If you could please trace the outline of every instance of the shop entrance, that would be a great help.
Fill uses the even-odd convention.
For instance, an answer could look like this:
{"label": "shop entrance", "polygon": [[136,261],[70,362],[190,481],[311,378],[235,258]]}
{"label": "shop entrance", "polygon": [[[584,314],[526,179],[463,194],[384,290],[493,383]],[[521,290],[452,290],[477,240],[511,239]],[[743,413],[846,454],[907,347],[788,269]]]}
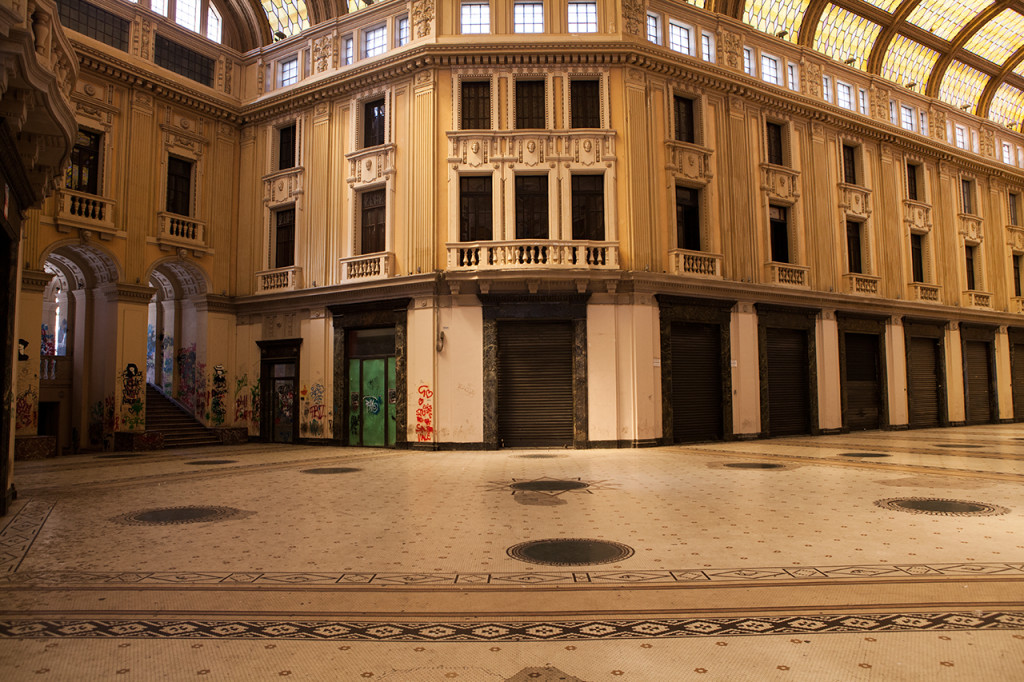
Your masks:
{"label": "shop entrance", "polygon": [[375,447],[389,447],[395,445],[397,432],[396,345],[395,328],[354,330],[348,333],[347,346],[348,444]]}

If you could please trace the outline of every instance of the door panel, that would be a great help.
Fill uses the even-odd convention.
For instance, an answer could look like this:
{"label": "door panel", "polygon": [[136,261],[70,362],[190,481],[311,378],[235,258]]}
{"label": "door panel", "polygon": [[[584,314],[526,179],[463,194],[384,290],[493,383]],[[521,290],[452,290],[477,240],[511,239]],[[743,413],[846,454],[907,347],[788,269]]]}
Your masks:
{"label": "door panel", "polygon": [[671,350],[673,428],[673,442],[690,442],[706,440],[720,440],[723,436],[722,373],[721,331],[719,325],[701,324],[673,324],[672,329]]}
{"label": "door panel", "polygon": [[966,396],[967,408],[966,420],[968,424],[979,424],[992,422],[990,392],[990,362],[989,358],[990,346],[986,341],[965,341],[964,348],[964,356],[966,379]]}
{"label": "door panel", "polygon": [[880,375],[879,337],[874,334],[845,333],[846,427],[852,430],[875,429],[880,428],[882,397]]}
{"label": "door panel", "polygon": [[517,322],[499,322],[498,333],[498,415],[499,438],[503,445],[512,447],[533,446],[571,446],[574,438],[573,381],[573,331],[571,322]]}
{"label": "door panel", "polygon": [[911,337],[909,342],[908,377],[908,387],[910,408],[909,425],[913,427],[936,427],[940,425],[939,379],[940,375],[938,346],[935,338]]}
{"label": "door panel", "polygon": [[769,436],[808,434],[811,428],[807,331],[797,329],[768,328],[766,332],[767,343],[768,415],[768,432]]}

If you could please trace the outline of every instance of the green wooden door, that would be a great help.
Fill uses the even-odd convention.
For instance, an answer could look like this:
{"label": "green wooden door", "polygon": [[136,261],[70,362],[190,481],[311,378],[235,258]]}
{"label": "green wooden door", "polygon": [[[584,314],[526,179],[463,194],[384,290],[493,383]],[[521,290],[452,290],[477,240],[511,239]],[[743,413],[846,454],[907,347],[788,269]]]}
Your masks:
{"label": "green wooden door", "polygon": [[348,392],[349,396],[349,444],[376,447],[392,446],[396,443],[397,425],[396,414],[397,398],[395,387],[395,357],[362,359],[356,357],[349,360]]}

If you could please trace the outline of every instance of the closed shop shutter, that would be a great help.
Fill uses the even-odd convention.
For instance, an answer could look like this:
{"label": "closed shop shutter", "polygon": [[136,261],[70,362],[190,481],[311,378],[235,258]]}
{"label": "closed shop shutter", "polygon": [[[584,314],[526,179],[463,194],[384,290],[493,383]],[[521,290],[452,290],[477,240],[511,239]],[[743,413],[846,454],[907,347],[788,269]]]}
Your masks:
{"label": "closed shop shutter", "polygon": [[673,424],[674,442],[690,442],[706,440],[720,440],[723,436],[722,380],[721,363],[721,333],[719,325],[678,323],[672,325],[672,352],[671,356]]}
{"label": "closed shop shutter", "polygon": [[498,323],[498,428],[501,445],[508,447],[545,446],[562,447],[572,445],[574,433],[573,406],[573,328],[571,322],[510,321]]}
{"label": "closed shop shutter", "polygon": [[968,424],[979,424],[991,422],[989,355],[990,344],[984,341],[969,340],[964,343],[964,357],[966,377],[966,398],[967,408],[966,420]]}
{"label": "closed shop shutter", "polygon": [[1012,395],[1014,410],[1014,418],[1018,421],[1024,421],[1024,344],[1016,343],[1012,347],[1012,352],[1013,356],[1012,361]]}
{"label": "closed shop shutter", "polygon": [[909,426],[914,427],[934,427],[940,425],[939,380],[939,352],[936,338],[910,337],[909,342],[908,379],[909,405]]}
{"label": "closed shop shutter", "polygon": [[767,344],[768,420],[767,431],[770,436],[809,434],[811,425],[810,412],[808,339],[806,330],[775,328],[768,327],[766,331]]}
{"label": "closed shop shutter", "polygon": [[854,430],[875,429],[879,428],[882,403],[880,373],[879,338],[876,334],[845,333],[846,421],[847,428]]}

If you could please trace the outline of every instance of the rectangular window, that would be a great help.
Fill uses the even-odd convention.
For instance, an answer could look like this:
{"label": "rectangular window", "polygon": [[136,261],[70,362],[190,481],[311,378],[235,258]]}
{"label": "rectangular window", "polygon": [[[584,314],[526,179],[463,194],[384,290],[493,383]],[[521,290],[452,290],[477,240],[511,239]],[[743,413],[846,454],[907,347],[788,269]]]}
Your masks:
{"label": "rectangular window", "polygon": [[592,1],[586,2],[568,2],[568,31],[571,33],[589,33],[597,31],[597,3]]}
{"label": "rectangular window", "polygon": [[76,143],[71,154],[71,162],[67,172],[65,185],[70,189],[95,195],[99,194],[100,157],[102,134],[81,130],[77,132]]}
{"label": "rectangular window", "polygon": [[575,79],[570,82],[570,128],[601,128],[601,113],[600,80]]}
{"label": "rectangular window", "polygon": [[1007,142],[1002,142],[1002,159],[1005,164],[1013,164],[1013,159],[1012,148],[1011,144]]}
{"label": "rectangular window", "polygon": [[1019,219],[1020,211],[1021,195],[1011,191],[1008,195],[1008,214],[1009,224],[1016,226],[1020,225]]}
{"label": "rectangular window", "polygon": [[1013,255],[1012,258],[1014,285],[1014,296],[1018,298],[1022,296],[1021,274],[1022,266],[1022,255]]}
{"label": "rectangular window", "polygon": [[687,55],[691,54],[691,32],[689,27],[683,26],[672,21],[669,21],[669,45],[670,49]]}
{"label": "rectangular window", "polygon": [[843,170],[844,182],[848,184],[857,184],[857,177],[856,150],[853,146],[842,144],[843,160]]}
{"label": "rectangular window", "polygon": [[919,113],[919,130],[920,134],[924,135],[928,135],[928,122],[927,113],[923,111]]}
{"label": "rectangular window", "polygon": [[544,30],[544,7],[542,2],[516,2],[513,7],[513,24],[515,33],[542,33]]}
{"label": "rectangular window", "polygon": [[[63,26],[78,32],[112,47],[127,52],[128,48],[130,22],[117,15],[113,14],[82,0],[61,0],[57,5],[60,22]],[[154,7],[154,11],[160,12]]]}
{"label": "rectangular window", "polygon": [[912,272],[913,282],[924,283],[924,235],[918,234],[911,234],[911,254]]}
{"label": "rectangular window", "polygon": [[787,208],[781,206],[769,205],[770,240],[771,258],[772,262],[786,263],[790,262]]}
{"label": "rectangular window", "polygon": [[903,105],[900,108],[901,116],[900,120],[902,128],[912,131],[915,130],[915,113],[913,108]]}
{"label": "rectangular window", "polygon": [[919,168],[916,164],[908,163],[906,167],[907,173],[907,198],[914,201],[918,201],[920,193],[919,190]]}
{"label": "rectangular window", "polygon": [[753,55],[753,49],[748,47],[743,47],[744,71],[745,73],[751,76],[755,76],[755,67]]}
{"label": "rectangular window", "polygon": [[489,3],[471,2],[464,2],[461,6],[461,34],[485,34],[490,32]]}
{"label": "rectangular window", "polygon": [[716,61],[715,56],[714,37],[709,33],[703,32],[701,36],[702,56],[703,60],[710,63],[714,63]]}
{"label": "rectangular window", "polygon": [[661,20],[659,16],[648,12],[646,21],[647,31],[647,39],[651,42],[659,45],[662,43],[661,28]]}
{"label": "rectangular window", "polygon": [[193,32],[197,32],[199,28],[199,3],[195,0],[177,0],[176,5],[175,22],[179,25]]}
{"label": "rectangular window", "polygon": [[363,148],[385,144],[385,139],[386,121],[385,100],[382,98],[376,100],[365,102],[363,106]]}
{"label": "rectangular window", "polygon": [[363,46],[362,57],[367,58],[384,54],[387,48],[387,30],[385,25],[365,31],[363,34]]}
{"label": "rectangular window", "polygon": [[351,65],[354,61],[354,54],[353,39],[349,37],[344,40],[344,54],[343,59],[345,65]]}
{"label": "rectangular window", "polygon": [[295,84],[298,80],[298,58],[294,57],[280,63],[279,86],[283,87]]}
{"label": "rectangular window", "polygon": [[781,124],[770,122],[766,122],[766,141],[767,161],[772,164],[779,165],[784,165],[785,157],[783,143],[783,128]]}
{"label": "rectangular window", "polygon": [[676,214],[677,248],[694,251],[702,251],[700,208],[700,190],[685,187],[676,185]]}
{"label": "rectangular window", "polygon": [[466,176],[460,177],[460,242],[471,242],[491,240],[493,223],[492,212],[492,176]]}
{"label": "rectangular window", "polygon": [[409,17],[402,17],[398,19],[396,27],[396,42],[397,46],[405,46],[409,41],[410,36],[409,31]]}
{"label": "rectangular window", "polygon": [[295,209],[293,207],[276,211],[274,215],[274,268],[293,267],[295,260]]}
{"label": "rectangular window", "polygon": [[865,116],[869,115],[869,104],[868,93],[866,89],[860,88],[858,91],[859,101],[859,105],[860,113]]}
{"label": "rectangular window", "polygon": [[777,85],[780,84],[779,75],[779,63],[776,58],[766,55],[761,55],[761,75],[763,80]]}
{"label": "rectangular window", "polygon": [[542,129],[546,127],[546,89],[544,80],[515,80],[515,99],[516,113],[515,118],[515,129]]}
{"label": "rectangular window", "polygon": [[694,100],[683,96],[675,95],[673,101],[674,105],[675,135],[675,140],[691,143],[696,143],[695,131]]}
{"label": "rectangular window", "polygon": [[516,175],[515,180],[515,238],[534,240],[547,239],[549,234],[548,203],[548,177],[544,175]]}
{"label": "rectangular window", "polygon": [[572,206],[572,240],[604,241],[605,237],[604,204],[604,175],[572,175],[571,180]]}
{"label": "rectangular window", "polygon": [[296,155],[296,125],[294,124],[278,128],[278,159],[277,170],[289,169],[295,167]]}
{"label": "rectangular window", "polygon": [[847,221],[846,226],[848,265],[848,271],[851,273],[863,273],[862,262],[862,224],[852,221]]}
{"label": "rectangular window", "polygon": [[891,100],[889,105],[890,111],[889,110],[890,118],[890,122],[895,126],[898,122],[897,106],[896,102]]}
{"label": "rectangular window", "polygon": [[168,39],[157,33],[154,44],[154,62],[159,66],[208,86],[212,86],[214,78],[215,60]]}
{"label": "rectangular window", "polygon": [[788,77],[788,85],[791,90],[798,91],[799,89],[798,68],[796,64],[790,63],[787,65]]}
{"label": "rectangular window", "polygon": [[832,78],[827,75],[823,75],[823,94],[825,101],[829,103],[833,103],[833,97],[834,97],[832,85]]}
{"label": "rectangular window", "polygon": [[490,81],[463,81],[461,85],[461,129],[465,130],[482,129],[491,129],[491,114]]}
{"label": "rectangular window", "polygon": [[191,199],[192,179],[194,163],[191,161],[172,156],[168,156],[168,162],[166,212],[187,217],[191,215]]}
{"label": "rectangular window", "polygon": [[967,149],[967,132],[965,127],[958,125],[954,125],[955,135],[955,146],[961,149]]}
{"label": "rectangular window", "polygon": [[975,273],[975,265],[976,247],[972,245],[965,245],[965,262],[967,290],[975,290],[976,286]]}
{"label": "rectangular window", "polygon": [[962,212],[965,214],[974,214],[974,202],[973,181],[966,179],[961,179],[961,186]]}
{"label": "rectangular window", "polygon": [[363,192],[361,196],[360,255],[376,253],[385,251],[386,200],[385,188]]}
{"label": "rectangular window", "polygon": [[840,107],[850,110],[854,110],[853,89],[851,85],[841,82],[837,82],[837,102]]}

